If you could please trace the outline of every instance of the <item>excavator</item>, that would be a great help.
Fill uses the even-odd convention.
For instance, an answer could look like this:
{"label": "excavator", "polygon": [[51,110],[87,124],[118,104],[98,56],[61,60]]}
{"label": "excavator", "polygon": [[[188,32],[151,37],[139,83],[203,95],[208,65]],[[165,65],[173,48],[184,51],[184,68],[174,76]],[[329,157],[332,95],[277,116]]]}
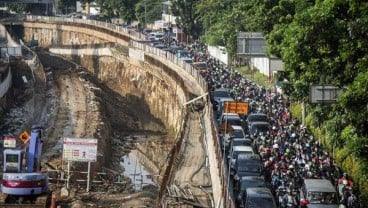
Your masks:
{"label": "excavator", "polygon": [[51,195],[48,186],[48,174],[41,172],[41,166],[40,168],[42,145],[41,132],[42,128],[35,124],[31,129],[31,135],[27,145],[22,149],[5,149],[3,153],[4,155],[3,160],[3,173],[0,197],[0,207],[45,207],[49,206]]}

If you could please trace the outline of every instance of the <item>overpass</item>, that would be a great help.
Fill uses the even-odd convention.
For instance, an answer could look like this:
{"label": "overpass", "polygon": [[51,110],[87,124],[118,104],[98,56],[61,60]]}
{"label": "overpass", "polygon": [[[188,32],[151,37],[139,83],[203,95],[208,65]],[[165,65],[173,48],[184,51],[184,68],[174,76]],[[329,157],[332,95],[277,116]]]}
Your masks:
{"label": "overpass", "polygon": [[[171,54],[153,47],[144,44],[144,36],[137,32],[122,27],[107,23],[90,20],[61,18],[57,17],[26,16],[24,23],[24,40],[29,41],[35,38],[42,47],[48,48],[53,51],[66,51],[62,46],[69,45],[102,44],[107,42],[114,43],[128,52],[126,57],[118,57],[128,61],[128,65],[136,67],[132,70],[126,69],[126,72],[117,72],[113,71],[105,72],[97,71],[96,77],[110,76],[116,76],[116,73],[125,73],[137,80],[141,79],[145,75],[140,74],[142,69],[156,77],[155,79],[165,79],[165,82],[175,84],[169,89],[159,89],[157,93],[164,93],[161,95],[155,95],[151,92],[147,92],[153,96],[146,96],[147,102],[160,111],[157,115],[176,131],[177,135],[177,142],[172,150],[172,160],[178,156],[181,146],[181,135],[184,131],[185,115],[183,111],[183,104],[189,101],[193,95],[198,96],[204,94],[207,90],[207,85],[200,75],[191,65],[177,59]],[[210,167],[211,180],[213,189],[212,196],[215,200],[214,207],[230,207],[231,203],[226,200],[229,198],[227,191],[226,182],[222,176],[224,166],[218,146],[219,146],[210,103],[206,107],[206,119],[204,129],[207,129],[206,134],[206,145]],[[167,186],[172,180],[171,172],[174,168],[176,161],[171,161],[161,182],[160,187],[160,200],[162,200]],[[180,105],[167,103],[169,99],[166,94],[168,90],[175,94]],[[161,108],[167,104],[171,105],[166,109]],[[157,103],[153,99],[162,99]],[[185,93],[179,93],[179,88]],[[119,83],[125,86],[128,83]],[[154,68],[146,67],[148,65]],[[85,49],[77,49],[81,51]]]}

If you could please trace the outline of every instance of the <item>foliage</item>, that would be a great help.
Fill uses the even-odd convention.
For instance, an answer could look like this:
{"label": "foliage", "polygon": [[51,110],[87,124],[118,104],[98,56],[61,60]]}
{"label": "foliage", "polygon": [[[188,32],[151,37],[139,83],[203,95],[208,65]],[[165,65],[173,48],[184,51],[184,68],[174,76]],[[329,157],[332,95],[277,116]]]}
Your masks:
{"label": "foliage", "polygon": [[300,103],[292,102],[290,107],[290,111],[293,116],[294,117],[298,119],[300,121],[302,121],[302,104]]}
{"label": "foliage", "polygon": [[74,7],[75,9],[76,4],[76,0],[60,0],[58,1],[57,2],[57,8],[59,8],[60,9],[62,14],[68,14],[70,12],[69,8]]}
{"label": "foliage", "polygon": [[162,12],[161,11],[162,4],[162,0],[140,0],[135,6],[135,12],[137,20],[141,23],[154,23],[155,20],[161,19]]}
{"label": "foliage", "polygon": [[367,121],[368,113],[368,71],[361,73],[356,77],[351,85],[350,84],[341,96],[340,95],[339,103],[343,109],[345,109],[344,115],[347,115],[347,119],[355,128],[358,133],[362,135],[368,135],[368,129],[366,128],[368,125],[368,119]]}
{"label": "foliage", "polygon": [[96,1],[101,8],[101,12],[104,16],[113,17],[118,17],[123,19],[129,24],[134,20],[136,19],[135,12],[135,6],[138,2],[135,0],[123,0],[125,1],[117,0],[96,0]]}
{"label": "foliage", "polygon": [[200,20],[197,18],[197,14],[195,11],[195,7],[198,1],[194,0],[174,0],[176,1],[172,1],[172,11],[175,16],[179,16],[180,17],[176,19],[177,26],[182,29],[184,33],[193,36],[193,39],[198,39],[202,32],[202,28]]}
{"label": "foliage", "polygon": [[11,3],[13,4],[9,4],[8,8],[11,12],[12,11],[19,13],[26,12],[30,11],[29,5],[25,4],[17,3]]}

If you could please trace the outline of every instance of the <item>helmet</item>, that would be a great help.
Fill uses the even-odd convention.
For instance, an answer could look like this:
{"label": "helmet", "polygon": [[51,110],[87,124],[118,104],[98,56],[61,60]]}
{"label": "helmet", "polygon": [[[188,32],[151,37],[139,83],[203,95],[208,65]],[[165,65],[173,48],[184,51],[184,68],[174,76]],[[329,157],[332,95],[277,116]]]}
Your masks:
{"label": "helmet", "polygon": [[289,165],[289,169],[294,169],[294,166],[293,165]]}
{"label": "helmet", "polygon": [[310,203],[309,202],[307,199],[303,198],[300,200],[300,205],[302,206],[306,206]]}
{"label": "helmet", "polygon": [[344,180],[342,181],[343,185],[347,185],[348,183],[348,181],[346,180]]}

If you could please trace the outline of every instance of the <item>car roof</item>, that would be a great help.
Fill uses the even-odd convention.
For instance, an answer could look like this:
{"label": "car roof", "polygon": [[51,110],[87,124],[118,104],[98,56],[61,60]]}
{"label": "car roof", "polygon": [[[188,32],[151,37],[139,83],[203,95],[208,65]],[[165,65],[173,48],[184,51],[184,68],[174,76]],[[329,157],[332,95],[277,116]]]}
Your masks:
{"label": "car roof", "polygon": [[233,149],[233,151],[252,151],[253,153],[253,148],[249,146],[234,146]]}
{"label": "car roof", "polygon": [[325,179],[306,179],[304,180],[305,188],[306,188],[308,192],[336,192],[336,190],[335,188],[329,180]]}
{"label": "car roof", "polygon": [[229,91],[229,89],[227,88],[218,88],[213,91]]}
{"label": "car roof", "polygon": [[248,117],[253,116],[268,116],[266,114],[262,113],[252,113],[248,115]]}
{"label": "car roof", "polygon": [[259,161],[261,161],[260,156],[255,154],[253,155],[239,153],[241,154],[238,155],[238,159],[243,160]]}
{"label": "car roof", "polygon": [[265,177],[259,176],[243,176],[242,178],[241,176],[241,181],[246,180],[254,180],[265,181],[264,178]]}
{"label": "car roof", "polygon": [[226,116],[226,115],[229,116],[236,116],[240,118],[240,116],[236,113],[224,113],[221,115]]}
{"label": "car roof", "polygon": [[219,101],[222,102],[229,101],[233,101],[235,100],[231,97],[219,97]]}
{"label": "car roof", "polygon": [[237,125],[232,125],[232,128],[235,130],[243,130],[243,128],[241,126]]}
{"label": "car roof", "polygon": [[268,122],[258,121],[257,122],[253,122],[252,121],[251,126],[263,125],[267,125],[270,126],[270,123]]}
{"label": "car roof", "polygon": [[247,188],[246,191],[248,196],[269,196],[273,198],[273,196],[270,190],[270,189],[263,187],[258,187],[254,188]]}

